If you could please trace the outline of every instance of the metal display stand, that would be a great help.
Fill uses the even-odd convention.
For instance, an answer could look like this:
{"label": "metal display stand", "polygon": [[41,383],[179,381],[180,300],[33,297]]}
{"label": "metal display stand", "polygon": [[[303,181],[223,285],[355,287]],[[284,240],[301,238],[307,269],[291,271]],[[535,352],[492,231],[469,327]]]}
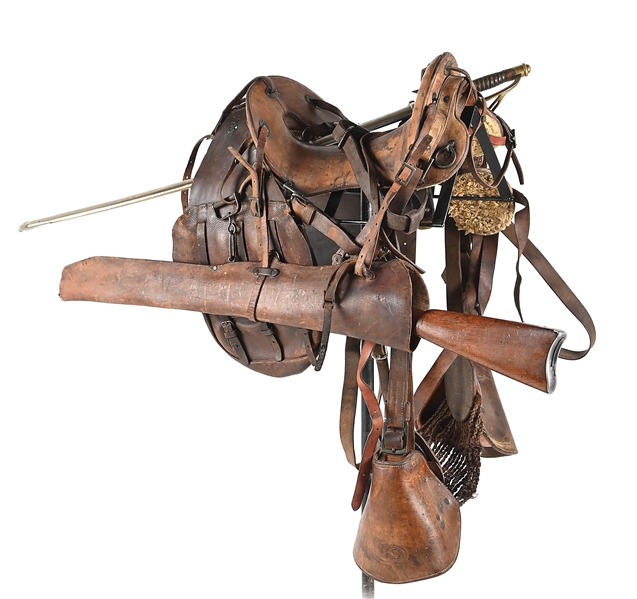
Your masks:
{"label": "metal display stand", "polygon": [[[372,422],[366,405],[361,396],[360,400],[361,408],[361,453],[372,427]],[[374,599],[375,580],[362,571],[362,599]],[[373,387],[374,381],[374,360],[371,356],[364,367],[362,374],[363,380],[371,387]],[[363,500],[361,508],[361,513],[365,507],[371,484],[371,475]]]}

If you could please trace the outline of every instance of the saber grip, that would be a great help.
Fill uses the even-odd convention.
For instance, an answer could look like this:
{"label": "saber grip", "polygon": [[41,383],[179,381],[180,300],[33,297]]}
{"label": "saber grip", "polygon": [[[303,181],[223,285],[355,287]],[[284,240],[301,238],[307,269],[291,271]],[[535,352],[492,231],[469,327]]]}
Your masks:
{"label": "saber grip", "polygon": [[474,83],[478,92],[482,92],[500,85],[504,83],[512,81],[519,77],[528,76],[531,71],[531,67],[525,63],[516,67],[511,68],[475,79]]}

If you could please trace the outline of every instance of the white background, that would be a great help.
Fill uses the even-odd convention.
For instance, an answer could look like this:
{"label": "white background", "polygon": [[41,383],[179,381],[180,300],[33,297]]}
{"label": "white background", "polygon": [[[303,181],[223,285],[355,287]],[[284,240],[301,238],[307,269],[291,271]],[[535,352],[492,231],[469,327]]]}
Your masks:
{"label": "white background", "polygon": [[[438,579],[398,586],[377,584],[377,598],[438,597],[634,597],[634,484],[635,392],[632,237],[635,224],[634,147],[634,35],[629,2],[281,2],[48,2],[1,2],[0,160],[1,256],[1,592],[3,599],[183,597],[360,597],[360,574],[351,557],[359,516],[349,508],[356,474],[342,455],[338,435],[343,340],[333,336],[324,369],[277,381],[246,370],[221,353],[198,314],[136,307],[61,302],[56,294],[62,267],[93,254],[170,260],[172,224],[181,211],[177,196],[18,234],[22,222],[144,191],[179,180],[194,141],[211,130],[225,105],[253,76],[280,74],[299,80],[359,123],[401,107],[414,97],[422,67],[445,50],[475,77],[527,61],[534,71],[504,102],[499,112],[516,131],[532,212],[531,237],[583,301],[595,320],[600,341],[582,362],[559,362],[557,390],[551,397],[499,377],[497,382],[520,453],[514,457],[484,462],[478,497],[463,507],[462,543],[456,566]],[[586,334],[525,263],[522,302],[528,322],[566,329],[568,348],[585,348]],[[443,308],[441,231],[419,233],[419,262],[424,268],[434,307]],[[513,319],[514,248],[503,238],[490,315]],[[416,375],[421,377],[437,352],[423,343],[416,353]]]}

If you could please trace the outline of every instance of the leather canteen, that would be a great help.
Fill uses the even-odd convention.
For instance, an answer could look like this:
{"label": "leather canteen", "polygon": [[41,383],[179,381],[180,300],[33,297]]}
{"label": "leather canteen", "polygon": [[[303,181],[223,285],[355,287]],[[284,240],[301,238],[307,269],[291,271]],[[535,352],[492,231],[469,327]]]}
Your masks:
{"label": "leather canteen", "polygon": [[[77,300],[171,308],[235,317],[319,331],[323,330],[325,310],[325,292],[341,266],[320,266],[312,267],[274,262],[270,269],[263,269],[260,263],[250,262],[227,263],[215,266],[110,257],[94,257],[68,266],[64,269],[60,286],[60,297],[64,300]],[[344,274],[337,288],[331,319],[331,332],[413,352],[420,339],[412,333],[415,321],[429,308],[428,292],[420,275],[403,261],[391,260],[375,267],[376,277],[370,281],[354,275],[351,271]],[[259,274],[271,271],[268,275]]]}
{"label": "leather canteen", "polygon": [[459,550],[461,522],[460,509],[457,501],[446,487],[431,471],[423,454],[418,451],[411,451],[401,462],[383,461],[376,455],[372,467],[371,490],[361,518],[353,552],[356,563],[364,572],[374,579],[386,583],[407,583],[434,577],[447,571],[455,563]]}

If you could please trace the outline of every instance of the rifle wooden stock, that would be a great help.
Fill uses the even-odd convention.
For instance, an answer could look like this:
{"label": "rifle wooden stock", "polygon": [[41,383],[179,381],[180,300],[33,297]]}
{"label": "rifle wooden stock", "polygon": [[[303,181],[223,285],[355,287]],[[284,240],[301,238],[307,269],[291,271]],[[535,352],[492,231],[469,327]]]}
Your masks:
{"label": "rifle wooden stock", "polygon": [[555,364],[562,344],[567,335],[562,331],[499,319],[440,310],[428,310],[415,322],[415,333],[424,339],[464,357],[480,365],[547,393],[553,393],[556,384]]}

